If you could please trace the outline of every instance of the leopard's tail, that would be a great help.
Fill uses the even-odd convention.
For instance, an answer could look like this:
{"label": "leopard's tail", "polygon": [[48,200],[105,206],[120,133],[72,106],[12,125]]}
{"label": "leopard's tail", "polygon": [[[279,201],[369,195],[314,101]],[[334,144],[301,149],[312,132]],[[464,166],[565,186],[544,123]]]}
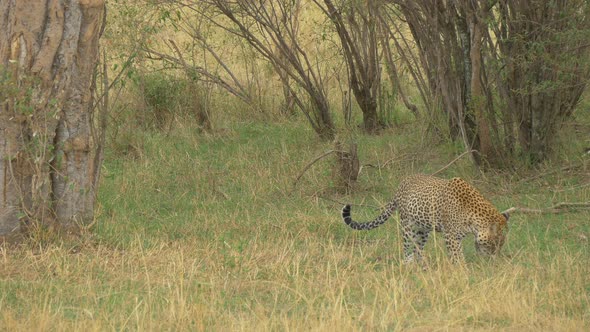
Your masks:
{"label": "leopard's tail", "polygon": [[347,204],[343,207],[342,212],[342,217],[345,223],[352,228],[356,230],[370,230],[379,226],[385,222],[393,213],[397,209],[397,205],[395,201],[388,203],[385,209],[382,214],[381,214],[372,221],[368,222],[357,222],[352,219],[351,214],[351,206]]}

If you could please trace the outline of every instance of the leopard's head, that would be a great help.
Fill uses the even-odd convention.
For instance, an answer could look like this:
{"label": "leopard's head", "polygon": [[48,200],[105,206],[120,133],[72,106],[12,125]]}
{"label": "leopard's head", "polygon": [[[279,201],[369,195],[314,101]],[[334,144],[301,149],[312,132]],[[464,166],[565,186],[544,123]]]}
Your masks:
{"label": "leopard's head", "polygon": [[498,253],[504,244],[508,227],[509,213],[496,213],[488,218],[486,224],[482,226],[476,236],[475,246],[478,253],[488,255],[494,255]]}

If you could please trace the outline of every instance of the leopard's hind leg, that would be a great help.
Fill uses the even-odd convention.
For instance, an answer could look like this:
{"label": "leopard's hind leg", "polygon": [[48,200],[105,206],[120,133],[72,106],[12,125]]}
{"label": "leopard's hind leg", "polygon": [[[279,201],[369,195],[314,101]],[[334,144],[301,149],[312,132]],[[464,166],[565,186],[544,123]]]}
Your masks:
{"label": "leopard's hind leg", "polygon": [[405,219],[406,222],[402,222],[403,241],[404,257],[404,263],[418,262],[422,262],[422,253],[431,231],[430,229],[420,228],[415,228],[412,223]]}

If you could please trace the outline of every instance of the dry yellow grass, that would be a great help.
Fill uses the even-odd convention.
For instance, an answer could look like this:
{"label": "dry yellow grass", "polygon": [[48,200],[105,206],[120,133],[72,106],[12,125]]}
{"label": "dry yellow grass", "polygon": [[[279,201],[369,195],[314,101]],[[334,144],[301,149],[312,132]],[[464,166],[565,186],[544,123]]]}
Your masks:
{"label": "dry yellow grass", "polygon": [[461,270],[448,264],[441,253],[431,256],[429,270],[402,266],[383,240],[361,241],[352,237],[347,241],[323,241],[303,231],[298,234],[280,234],[266,239],[254,228],[246,247],[238,249],[225,242],[202,243],[190,240],[161,243],[156,247],[144,248],[139,237],[126,249],[119,250],[101,245],[83,246],[73,250],[66,245],[50,246],[39,251],[26,248],[2,252],[2,293],[0,297],[1,329],[9,331],[128,330],[401,330],[444,330],[449,329],[578,331],[588,329],[589,277],[590,270],[586,255],[558,251],[559,255],[547,260],[532,252],[521,252],[514,257],[473,263]]}

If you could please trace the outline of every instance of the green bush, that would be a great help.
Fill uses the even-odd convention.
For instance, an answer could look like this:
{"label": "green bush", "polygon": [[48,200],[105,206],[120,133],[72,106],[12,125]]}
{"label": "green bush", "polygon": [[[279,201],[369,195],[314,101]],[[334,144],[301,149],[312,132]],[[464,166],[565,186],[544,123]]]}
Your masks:
{"label": "green bush", "polygon": [[184,115],[189,113],[192,108],[192,91],[190,91],[191,84],[185,79],[159,73],[150,73],[140,78],[140,91],[145,108],[137,110],[143,113],[138,117],[144,120],[143,124],[149,127],[154,127],[158,129],[165,129],[175,115]]}

